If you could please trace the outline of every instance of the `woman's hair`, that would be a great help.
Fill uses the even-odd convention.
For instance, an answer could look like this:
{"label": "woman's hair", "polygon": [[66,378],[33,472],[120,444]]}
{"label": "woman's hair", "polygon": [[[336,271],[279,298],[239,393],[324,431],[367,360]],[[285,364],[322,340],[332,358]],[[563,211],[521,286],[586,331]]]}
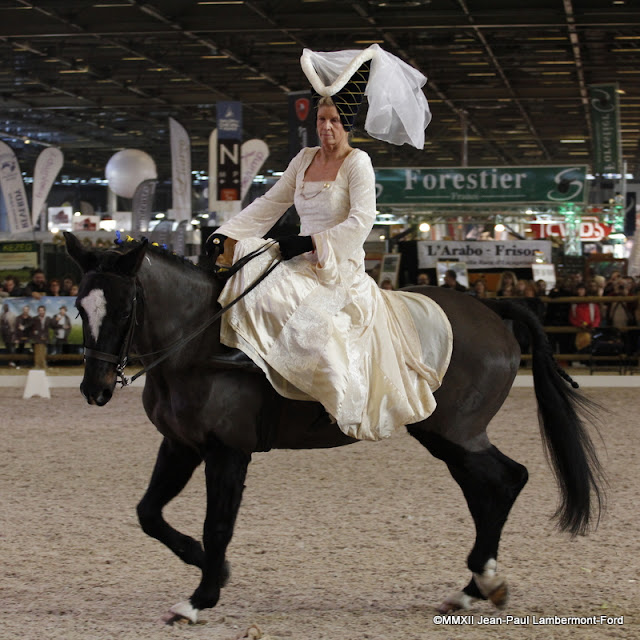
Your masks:
{"label": "woman's hair", "polygon": [[317,103],[317,108],[324,107],[322,106],[334,107],[336,106],[331,96],[321,96]]}
{"label": "woman's hair", "polygon": [[504,271],[500,276],[497,288],[498,292],[502,290],[506,284],[504,280],[510,278],[514,289],[515,289],[518,281],[517,277],[513,271]]}

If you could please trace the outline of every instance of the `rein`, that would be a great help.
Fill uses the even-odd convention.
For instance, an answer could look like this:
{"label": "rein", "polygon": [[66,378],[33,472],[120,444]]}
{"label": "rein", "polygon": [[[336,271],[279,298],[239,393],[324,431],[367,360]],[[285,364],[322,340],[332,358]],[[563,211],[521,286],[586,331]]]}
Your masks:
{"label": "rein", "polygon": [[[191,333],[165,348],[145,354],[136,355],[134,359],[140,359],[147,356],[161,353],[163,354],[130,378],[124,377],[124,370],[129,360],[129,352],[137,320],[137,293],[134,292],[131,318],[125,339],[119,354],[115,355],[84,347],[85,358],[92,358],[116,364],[116,383],[124,387],[132,383],[139,377],[146,373],[202,333],[219,319],[224,313],[238,302],[262,282],[283,260],[278,259],[265,271],[246,289],[239,296],[223,307],[204,323]],[[271,241],[240,259],[230,268],[216,271],[216,275],[227,280],[236,273],[251,260],[264,253],[277,242]]]}

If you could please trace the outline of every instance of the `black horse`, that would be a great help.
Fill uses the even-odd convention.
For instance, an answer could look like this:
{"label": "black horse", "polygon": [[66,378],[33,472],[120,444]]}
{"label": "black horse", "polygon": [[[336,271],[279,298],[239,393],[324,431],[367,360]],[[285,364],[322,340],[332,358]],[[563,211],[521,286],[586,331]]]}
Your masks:
{"label": "black horse", "polygon": [[[112,250],[86,251],[73,235],[65,232],[67,251],[84,271],[76,304],[83,321],[86,361],[81,391],[89,403],[103,406],[111,399],[121,364],[131,345],[147,368],[163,350],[193,333],[198,334],[147,373],[142,402],[149,418],[164,437],[148,488],[137,509],[143,531],[166,545],[185,562],[202,569],[201,582],[189,599],[172,607],[165,618],[169,623],[181,617],[195,622],[200,610],[215,606],[230,572],[224,556],[233,532],[251,453],[275,448],[296,449],[340,446],[354,442],[333,424],[319,403],[288,400],[276,394],[262,373],[215,368],[209,357],[220,351],[218,320],[199,334],[196,330],[220,308],[217,302],[223,283],[215,276],[166,251],[134,240]],[[467,561],[472,577],[466,588],[447,597],[440,606],[442,613],[469,606],[473,599],[490,599],[497,607],[507,603],[507,582],[497,574],[496,563],[502,527],[528,476],[526,468],[500,452],[488,439],[486,428],[507,397],[521,360],[518,346],[502,319],[508,317],[527,326],[532,339],[533,373],[543,442],[559,486],[561,498],[556,514],[560,528],[574,534],[586,532],[599,517],[603,497],[600,465],[590,438],[581,418],[585,400],[571,386],[571,379],[556,366],[540,322],[527,309],[507,302],[495,302],[493,309],[469,296],[438,287],[415,287],[415,291],[434,299],[444,310],[452,325],[454,341],[452,359],[442,385],[436,392],[437,408],[427,420],[406,427],[412,436],[446,464],[465,495],[476,529],[476,540]],[[180,493],[201,461],[205,461],[207,508],[202,544],[170,526],[163,518],[163,507]]]}

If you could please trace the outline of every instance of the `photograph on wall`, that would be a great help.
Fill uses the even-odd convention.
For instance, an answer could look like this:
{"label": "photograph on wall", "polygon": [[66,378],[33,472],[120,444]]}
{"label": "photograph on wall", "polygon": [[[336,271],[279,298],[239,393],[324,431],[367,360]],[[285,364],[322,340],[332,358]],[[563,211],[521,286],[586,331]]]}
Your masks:
{"label": "photograph on wall", "polygon": [[56,229],[60,231],[73,231],[73,208],[70,206],[60,206],[58,207],[48,207],[48,230]]}
{"label": "photograph on wall", "polygon": [[381,285],[385,280],[389,280],[394,290],[398,287],[399,270],[400,268],[401,254],[397,253],[395,254],[383,254],[382,261],[378,280],[378,284]]}
{"label": "photograph on wall", "polygon": [[448,270],[453,270],[456,274],[457,282],[465,287],[469,288],[469,280],[467,264],[463,262],[453,261],[438,261],[436,267],[438,287],[444,285],[444,276]]}
{"label": "photograph on wall", "polygon": [[547,292],[551,291],[556,285],[556,278],[555,265],[551,264],[533,263],[531,266],[533,279],[534,281],[543,280],[545,283]]}

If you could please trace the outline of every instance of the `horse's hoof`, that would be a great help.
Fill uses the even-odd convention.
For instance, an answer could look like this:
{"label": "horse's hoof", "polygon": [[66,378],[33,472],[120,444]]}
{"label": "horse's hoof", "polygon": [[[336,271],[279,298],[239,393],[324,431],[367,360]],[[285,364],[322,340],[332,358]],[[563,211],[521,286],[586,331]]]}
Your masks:
{"label": "horse's hoof", "polygon": [[444,602],[437,607],[438,614],[446,614],[463,609],[468,609],[472,603],[472,597],[462,591],[459,591],[446,598]]}
{"label": "horse's hoof", "polygon": [[509,599],[509,592],[507,582],[503,581],[501,585],[500,585],[489,594],[488,598],[495,606],[499,608],[503,608],[507,603]]}
{"label": "horse's hoof", "polygon": [[194,608],[188,600],[175,605],[166,613],[161,617],[161,621],[165,624],[171,626],[175,624],[197,624],[199,610]]}

